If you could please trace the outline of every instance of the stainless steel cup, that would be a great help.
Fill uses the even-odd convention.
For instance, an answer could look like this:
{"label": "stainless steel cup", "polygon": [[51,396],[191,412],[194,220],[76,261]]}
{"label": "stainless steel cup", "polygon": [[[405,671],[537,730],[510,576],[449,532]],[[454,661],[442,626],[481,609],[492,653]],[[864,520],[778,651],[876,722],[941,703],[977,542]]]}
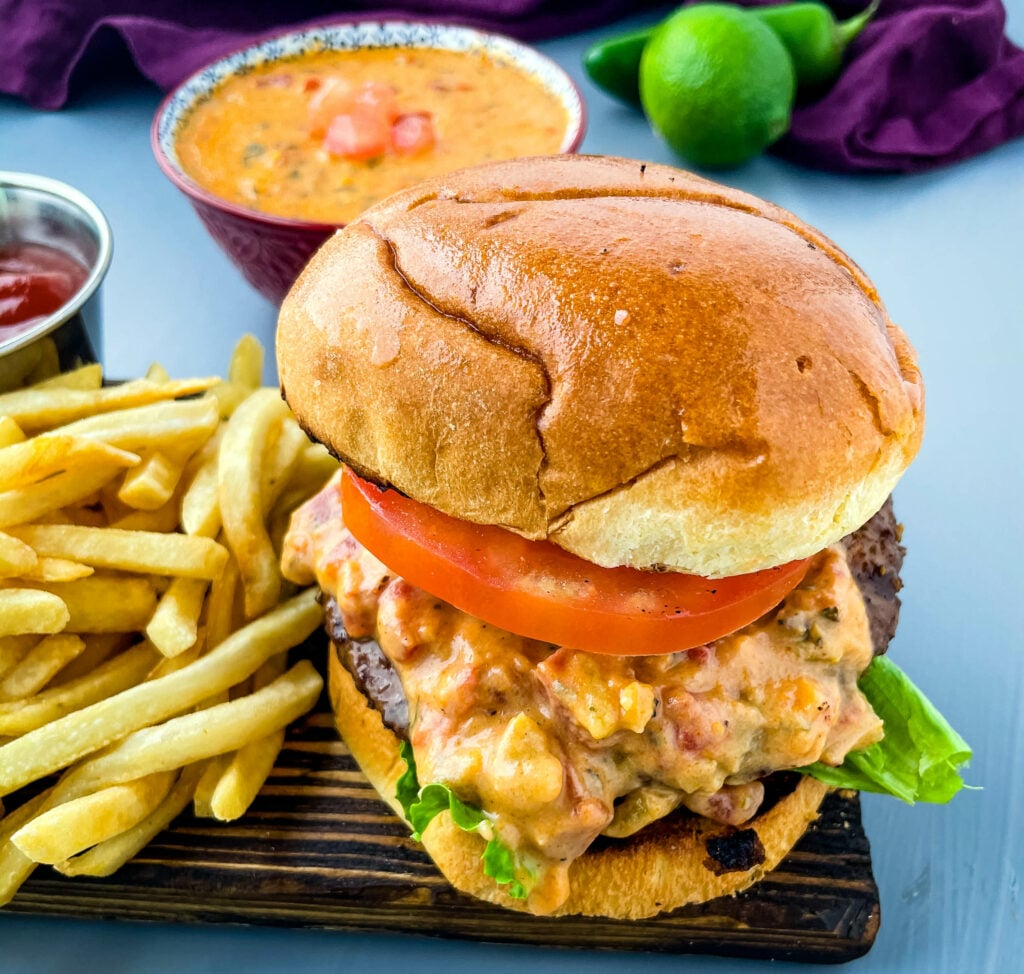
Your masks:
{"label": "stainless steel cup", "polygon": [[0,171],[0,248],[14,244],[40,244],[58,249],[82,263],[89,270],[85,282],[65,305],[29,329],[16,331],[7,338],[3,336],[4,328],[0,327],[0,391],[15,389],[86,363],[100,361],[102,353],[101,285],[111,261],[112,239],[109,225],[97,205],[81,192],[57,180],[31,174]]}

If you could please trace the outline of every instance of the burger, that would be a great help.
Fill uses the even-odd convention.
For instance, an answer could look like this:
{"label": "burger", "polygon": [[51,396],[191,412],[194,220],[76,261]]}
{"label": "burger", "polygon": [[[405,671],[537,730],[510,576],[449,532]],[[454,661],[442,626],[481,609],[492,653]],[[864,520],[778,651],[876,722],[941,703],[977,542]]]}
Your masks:
{"label": "burger", "polygon": [[774,868],[806,830],[829,787],[857,787],[915,800],[946,801],[959,787],[968,747],[884,653],[896,627],[903,547],[888,497],[922,441],[923,389],[914,351],[861,270],[827,238],[776,206],[678,170],[616,158],[555,156],[490,164],[441,177],[390,197],[331,238],[310,262],[281,308],[276,349],[282,392],[305,430],[344,461],[342,475],[293,516],[283,555],[285,576],[323,589],[331,699],[343,740],[381,796],[406,821],[451,884],[477,897],[535,913],[640,917],[742,890]]}

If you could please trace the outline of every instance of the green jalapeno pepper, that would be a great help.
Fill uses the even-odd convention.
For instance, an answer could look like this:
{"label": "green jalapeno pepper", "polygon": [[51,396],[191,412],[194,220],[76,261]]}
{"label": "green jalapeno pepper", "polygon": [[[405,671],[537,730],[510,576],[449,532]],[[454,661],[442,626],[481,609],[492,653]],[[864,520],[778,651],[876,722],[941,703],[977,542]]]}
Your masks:
{"label": "green jalapeno pepper", "polygon": [[[804,89],[818,88],[834,79],[838,73],[846,47],[863,29],[877,10],[880,0],[875,0],[861,13],[840,23],[825,4],[808,0],[771,6],[745,8],[749,14],[760,19],[776,33],[793,60],[798,86]],[[656,28],[651,26],[626,33],[591,45],[584,54],[584,67],[591,80],[606,92],[628,103],[640,106],[638,78],[640,61],[644,47]]]}
{"label": "green jalapeno pepper", "polygon": [[873,1],[861,14],[839,23],[829,8],[817,2],[798,2],[775,6],[751,8],[750,12],[759,18],[776,33],[787,49],[794,63],[798,86],[803,89],[816,89],[828,84],[838,75],[843,55],[847,46],[863,29],[877,10],[880,0]]}
{"label": "green jalapeno pepper", "polygon": [[583,65],[588,75],[594,83],[608,93],[633,105],[640,106],[639,83],[639,67],[643,48],[655,30],[654,26],[640,29],[593,44],[584,52]]}

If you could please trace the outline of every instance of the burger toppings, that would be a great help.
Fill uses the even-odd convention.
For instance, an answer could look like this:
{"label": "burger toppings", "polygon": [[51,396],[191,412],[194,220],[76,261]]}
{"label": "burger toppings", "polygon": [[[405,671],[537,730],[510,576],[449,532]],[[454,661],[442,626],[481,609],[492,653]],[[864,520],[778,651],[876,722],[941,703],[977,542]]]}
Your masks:
{"label": "burger toppings", "polygon": [[402,577],[485,621],[541,640],[593,652],[640,655],[690,649],[734,631],[762,616],[792,590],[808,568],[806,559],[760,572],[713,580],[674,572],[647,572],[629,568],[603,569],[547,542],[530,541],[498,527],[478,525],[453,518],[393,491],[383,491],[346,470],[342,480],[345,522],[351,533]]}
{"label": "burger toppings", "polygon": [[[738,827],[755,815],[763,794],[760,779],[774,771],[813,764],[841,765],[848,752],[879,740],[882,726],[856,682],[873,657],[864,605],[840,545],[813,558],[805,576],[780,605],[740,631],[686,651],[648,656],[597,655],[510,633],[458,609],[400,577],[359,544],[342,524],[340,494],[335,484],[309,503],[294,519],[285,549],[285,571],[294,580],[316,580],[334,601],[345,632],[354,640],[374,638],[402,682],[411,718],[409,736],[421,781],[441,784],[469,809],[483,810],[480,824],[514,856],[517,881],[530,887],[530,908],[540,913],[555,910],[568,894],[568,867],[601,833],[626,836],[682,804],[700,814]],[[441,810],[440,793],[426,807]]]}
{"label": "burger toppings", "polygon": [[833,786],[892,795],[910,804],[917,802],[946,803],[965,786],[959,771],[973,756],[970,747],[898,666],[885,657],[877,657],[862,676],[859,685],[884,724],[885,736],[882,740],[864,749],[851,752],[840,768],[819,762],[803,770]]}

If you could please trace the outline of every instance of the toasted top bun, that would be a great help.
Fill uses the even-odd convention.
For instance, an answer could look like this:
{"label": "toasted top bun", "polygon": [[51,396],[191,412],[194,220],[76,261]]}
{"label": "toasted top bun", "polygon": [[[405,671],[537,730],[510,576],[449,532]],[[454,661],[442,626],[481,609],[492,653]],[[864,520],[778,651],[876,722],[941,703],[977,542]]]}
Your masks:
{"label": "toasted top bun", "polygon": [[778,207],[679,170],[614,158],[568,156],[516,160],[456,172],[392,196],[330,239],[309,264],[280,309],[277,361],[284,393],[303,426],[361,474],[452,515],[552,541],[592,562],[723,576],[760,569],[809,555],[853,531],[879,508],[918,449],[923,424],[923,390],[913,350],[860,269],[828,239]]}
{"label": "toasted top bun", "polygon": [[[735,832],[734,828],[694,816],[674,815],[625,840],[610,842],[599,850],[593,848],[572,864],[569,875],[571,895],[556,913],[592,915],[619,918],[640,918],[741,891],[756,883],[779,864],[817,817],[819,806],[829,788],[822,781],[804,775],[792,792],[742,827],[754,830],[764,851],[764,861],[751,868],[715,873],[705,862],[709,856],[708,841]],[[395,787],[406,766],[399,753],[399,741],[356,687],[332,645],[329,654],[329,690],[338,731],[371,784],[399,816],[403,815]],[[451,884],[467,894],[516,910],[527,910],[525,902],[511,897],[484,873],[482,858],[485,842],[478,834],[463,831],[444,812],[426,828],[422,840],[428,854]]]}

